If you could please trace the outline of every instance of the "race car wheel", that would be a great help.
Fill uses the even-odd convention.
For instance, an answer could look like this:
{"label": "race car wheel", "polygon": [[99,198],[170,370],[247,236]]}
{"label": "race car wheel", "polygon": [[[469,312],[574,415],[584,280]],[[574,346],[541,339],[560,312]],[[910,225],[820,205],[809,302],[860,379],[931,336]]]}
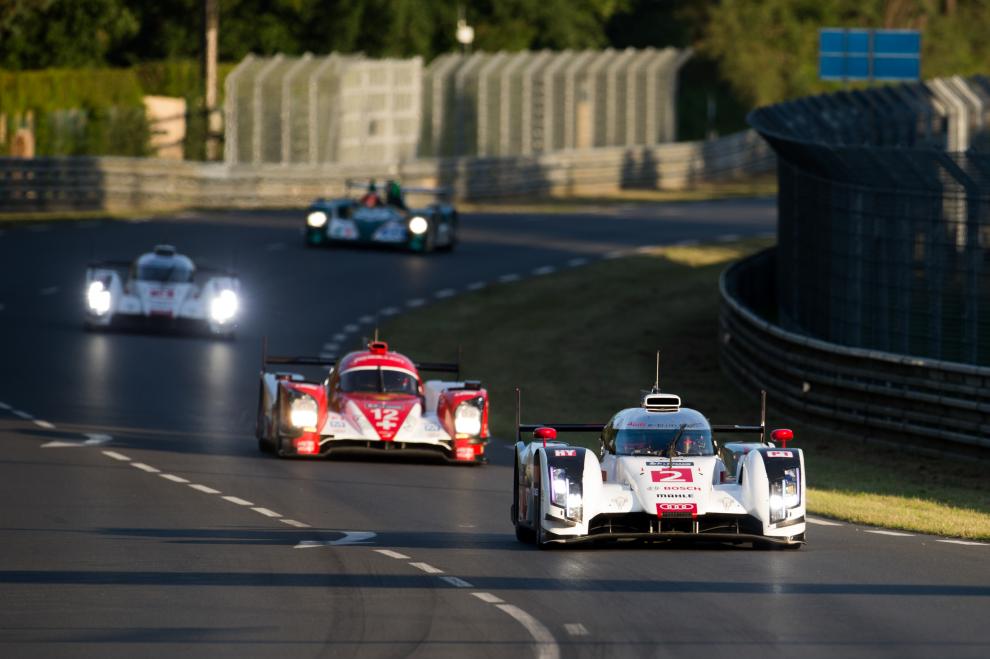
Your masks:
{"label": "race car wheel", "polygon": [[[542,485],[537,488],[534,504],[534,513],[535,543],[538,548],[543,550],[551,548],[551,546],[547,539],[543,525],[542,514]],[[542,463],[538,467],[542,475]]]}
{"label": "race car wheel", "polygon": [[511,514],[515,531],[516,539],[520,542],[527,544],[533,543],[534,539],[534,535],[533,530],[519,523],[518,503],[519,497],[519,486],[518,459],[514,468],[513,489],[512,493],[513,499],[513,503],[511,507]]}

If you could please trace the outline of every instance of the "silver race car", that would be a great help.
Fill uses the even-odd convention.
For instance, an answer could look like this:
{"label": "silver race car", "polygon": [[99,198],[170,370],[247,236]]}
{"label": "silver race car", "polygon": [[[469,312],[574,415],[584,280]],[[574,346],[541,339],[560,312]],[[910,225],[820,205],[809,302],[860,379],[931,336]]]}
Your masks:
{"label": "silver race car", "polygon": [[196,330],[228,338],[232,337],[237,325],[240,286],[238,278],[231,272],[205,268],[197,268],[191,259],[179,253],[171,245],[158,245],[150,252],[143,254],[133,261],[106,261],[90,263],[86,275],[85,302],[86,310],[84,323],[87,329],[127,328],[169,331]]}
{"label": "silver race car", "polygon": [[[785,446],[794,434],[788,429],[773,430],[770,437],[782,447],[765,441],[765,421],[757,425],[711,425],[700,412],[683,407],[678,396],[660,392],[657,386],[641,399],[640,406],[621,410],[604,424],[521,424],[517,418],[518,432],[534,432],[535,442],[516,442],[511,517],[519,540],[543,546],[603,539],[660,541],[688,539],[738,543],[750,542],[759,547],[799,547],[805,542],[805,470],[802,450]],[[556,441],[558,431],[596,432],[601,437],[600,455],[588,449]],[[720,444],[716,438],[726,433],[755,435],[759,441],[739,441]]]}

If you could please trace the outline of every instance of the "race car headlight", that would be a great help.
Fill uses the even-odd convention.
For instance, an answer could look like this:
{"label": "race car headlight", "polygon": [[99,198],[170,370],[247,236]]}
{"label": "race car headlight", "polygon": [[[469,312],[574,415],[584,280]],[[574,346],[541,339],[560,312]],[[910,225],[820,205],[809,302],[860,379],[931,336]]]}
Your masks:
{"label": "race car headlight", "polygon": [[455,409],[454,416],[454,427],[456,435],[463,435],[476,436],[480,434],[482,427],[482,416],[484,399],[480,397],[474,400],[461,402]]}
{"label": "race car headlight", "polygon": [[774,523],[784,520],[787,516],[787,510],[799,506],[801,501],[800,486],[800,469],[796,467],[784,470],[784,477],[773,481],[770,485],[769,507],[770,511],[770,522]]}
{"label": "race car headlight", "polygon": [[581,485],[568,479],[564,469],[556,467],[550,467],[550,498],[552,504],[564,509],[564,516],[568,519],[580,522],[583,512],[583,502]]}
{"label": "race car headlight", "polygon": [[87,290],[87,303],[90,310],[97,315],[103,315],[109,311],[111,304],[111,294],[102,281],[97,280],[91,282]]}
{"label": "race car headlight", "polygon": [[308,428],[315,429],[317,422],[318,407],[316,402],[312,397],[303,395],[296,398],[291,402],[289,415],[291,425],[297,428],[306,429]]}
{"label": "race car headlight", "polygon": [[327,215],[322,211],[312,211],[307,216],[307,225],[314,228],[319,228],[324,226],[327,222]]}
{"label": "race car headlight", "polygon": [[416,235],[422,235],[427,231],[429,226],[427,220],[424,218],[419,216],[415,216],[409,220],[409,225],[408,225],[410,232]]}
{"label": "race car headlight", "polygon": [[228,289],[224,289],[212,300],[210,310],[211,316],[213,320],[221,324],[230,321],[236,314],[238,307],[238,299],[236,293],[232,290]]}

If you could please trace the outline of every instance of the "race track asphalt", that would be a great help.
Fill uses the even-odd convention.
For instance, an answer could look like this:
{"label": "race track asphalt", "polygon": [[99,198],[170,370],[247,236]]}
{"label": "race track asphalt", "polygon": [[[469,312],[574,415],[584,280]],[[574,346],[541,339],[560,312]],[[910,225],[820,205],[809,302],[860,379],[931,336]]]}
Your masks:
{"label": "race track asphalt", "polygon": [[[261,337],[268,336],[272,352],[310,354],[352,347],[372,330],[376,316],[513,275],[523,276],[643,245],[772,233],[775,209],[772,199],[622,207],[583,214],[466,214],[462,219],[462,245],[453,253],[427,257],[369,250],[304,249],[295,214],[287,212],[195,212],[144,222],[56,222],[0,228],[0,656],[538,657],[988,657],[990,649],[990,547],[822,521],[810,526],[809,545],[799,551],[758,551],[745,546],[584,547],[544,552],[515,542],[508,514],[512,456],[504,441],[492,442],[489,465],[477,468],[388,460],[282,461],[258,452],[253,435]],[[198,261],[238,269],[244,292],[244,317],[235,340],[82,331],[83,268],[91,259],[129,259],[158,242],[171,242]],[[438,326],[438,341],[457,346]]]}

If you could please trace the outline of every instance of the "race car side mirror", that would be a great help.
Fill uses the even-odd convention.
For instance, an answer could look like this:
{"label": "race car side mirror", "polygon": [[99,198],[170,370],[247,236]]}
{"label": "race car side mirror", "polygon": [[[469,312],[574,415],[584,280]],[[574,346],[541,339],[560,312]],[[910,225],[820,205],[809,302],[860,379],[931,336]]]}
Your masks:
{"label": "race car side mirror", "polygon": [[540,427],[535,429],[533,435],[535,439],[543,440],[544,447],[548,440],[556,440],[557,436],[557,432],[556,429],[549,427]]}
{"label": "race car side mirror", "polygon": [[782,448],[786,448],[787,442],[793,440],[794,434],[791,429],[776,429],[771,432],[771,438],[775,443],[779,442]]}

